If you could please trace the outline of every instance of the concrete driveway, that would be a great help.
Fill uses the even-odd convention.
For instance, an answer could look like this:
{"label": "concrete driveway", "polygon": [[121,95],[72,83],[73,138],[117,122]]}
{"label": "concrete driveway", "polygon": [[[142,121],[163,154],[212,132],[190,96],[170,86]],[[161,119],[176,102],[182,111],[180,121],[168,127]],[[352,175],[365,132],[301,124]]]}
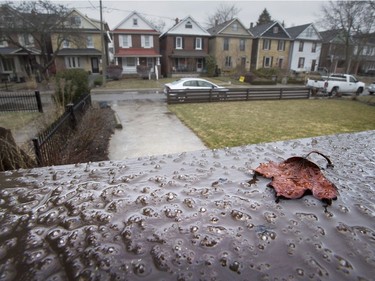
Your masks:
{"label": "concrete driveway", "polygon": [[142,91],[93,91],[92,92],[92,101],[107,102],[117,114],[123,126],[123,129],[117,129],[111,139],[109,149],[109,156],[110,160],[122,160],[128,158],[184,152],[191,151],[202,150],[207,148],[197,136],[188,128],[174,115],[168,110],[164,94],[154,90]]}

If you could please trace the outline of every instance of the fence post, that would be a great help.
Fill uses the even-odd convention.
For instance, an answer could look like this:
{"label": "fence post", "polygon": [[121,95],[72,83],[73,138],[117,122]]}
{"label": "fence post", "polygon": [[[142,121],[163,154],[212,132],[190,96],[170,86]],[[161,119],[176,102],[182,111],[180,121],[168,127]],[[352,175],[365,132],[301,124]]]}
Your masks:
{"label": "fence post", "polygon": [[37,101],[38,111],[41,113],[43,113],[43,108],[41,100],[40,92],[39,91],[35,91],[36,101]]}
{"label": "fence post", "polygon": [[246,92],[246,99],[248,102],[249,98],[249,95],[250,89],[248,88]]}
{"label": "fence post", "polygon": [[282,99],[283,94],[283,90],[284,89],[280,88],[280,97],[278,98]]}
{"label": "fence post", "polygon": [[36,159],[38,166],[42,166],[42,159],[40,147],[38,138],[33,138],[32,140],[34,147],[36,158]]}
{"label": "fence post", "polygon": [[74,113],[74,104],[71,103],[66,105],[66,112],[69,113],[71,120],[72,124],[72,128],[75,129],[76,127],[77,121],[76,117]]}

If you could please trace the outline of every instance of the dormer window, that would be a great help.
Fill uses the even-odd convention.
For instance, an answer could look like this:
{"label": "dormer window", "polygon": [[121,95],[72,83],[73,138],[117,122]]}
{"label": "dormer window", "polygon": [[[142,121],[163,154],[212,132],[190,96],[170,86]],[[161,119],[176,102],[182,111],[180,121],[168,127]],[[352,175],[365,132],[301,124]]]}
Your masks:
{"label": "dormer window", "polygon": [[139,19],[135,18],[133,20],[133,26],[138,26],[138,20]]}
{"label": "dormer window", "polygon": [[192,23],[189,21],[188,21],[185,26],[185,28],[187,28],[191,29],[192,27]]}
{"label": "dormer window", "polygon": [[274,26],[273,29],[273,33],[276,34],[280,31],[279,30],[278,26]]}

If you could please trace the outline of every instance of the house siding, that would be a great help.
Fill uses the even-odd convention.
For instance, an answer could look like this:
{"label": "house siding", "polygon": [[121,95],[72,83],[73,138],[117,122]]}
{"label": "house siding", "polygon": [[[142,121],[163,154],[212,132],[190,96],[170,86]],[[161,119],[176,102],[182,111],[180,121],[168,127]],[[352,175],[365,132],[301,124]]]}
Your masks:
{"label": "house siding", "polygon": [[[209,53],[215,57],[217,62],[218,67],[224,72],[233,70],[234,69],[242,67],[241,62],[242,58],[246,59],[245,60],[244,70],[250,70],[251,61],[252,45],[252,39],[248,38],[220,37],[222,36],[218,37],[211,38],[209,43],[210,47]],[[240,51],[240,39],[245,39],[245,47],[244,51]],[[232,62],[231,66],[225,66],[226,57],[230,57]],[[224,42],[226,38],[229,40],[229,46],[228,50],[224,50]]]}
{"label": "house siding", "polygon": [[[291,40],[285,40],[285,46],[284,51],[278,50],[278,44],[279,40],[262,38],[254,41],[256,46],[253,53],[252,51],[254,61],[252,69],[258,69],[264,67],[264,62],[265,58],[269,58],[271,61],[270,66],[266,66],[267,68],[271,68],[275,67],[283,69],[289,69],[289,52],[291,44]],[[264,40],[270,40],[270,50],[264,50],[263,48]],[[282,59],[282,64],[280,67],[279,62]],[[285,39],[280,39],[281,41]]]}

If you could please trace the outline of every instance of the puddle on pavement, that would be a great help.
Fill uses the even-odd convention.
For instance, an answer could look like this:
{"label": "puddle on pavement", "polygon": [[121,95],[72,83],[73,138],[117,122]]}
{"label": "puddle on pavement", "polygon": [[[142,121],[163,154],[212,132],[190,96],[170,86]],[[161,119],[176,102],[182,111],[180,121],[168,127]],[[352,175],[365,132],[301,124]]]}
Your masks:
{"label": "puddle on pavement", "polygon": [[[0,239],[0,280],[243,280],[373,280],[375,239],[374,214],[375,150],[369,144],[374,141],[374,132],[317,138],[251,146],[131,159],[121,162],[102,162],[0,173],[0,218],[1,222]],[[267,187],[268,179],[261,178],[251,186],[247,183],[252,177],[251,169],[268,160],[279,161],[294,155],[303,155],[313,149],[321,151],[330,156],[336,167],[323,172],[339,189],[340,195],[325,212],[322,202],[309,195],[298,200],[282,200],[276,204],[273,189]],[[324,168],[325,162],[318,158],[313,160]]]}

